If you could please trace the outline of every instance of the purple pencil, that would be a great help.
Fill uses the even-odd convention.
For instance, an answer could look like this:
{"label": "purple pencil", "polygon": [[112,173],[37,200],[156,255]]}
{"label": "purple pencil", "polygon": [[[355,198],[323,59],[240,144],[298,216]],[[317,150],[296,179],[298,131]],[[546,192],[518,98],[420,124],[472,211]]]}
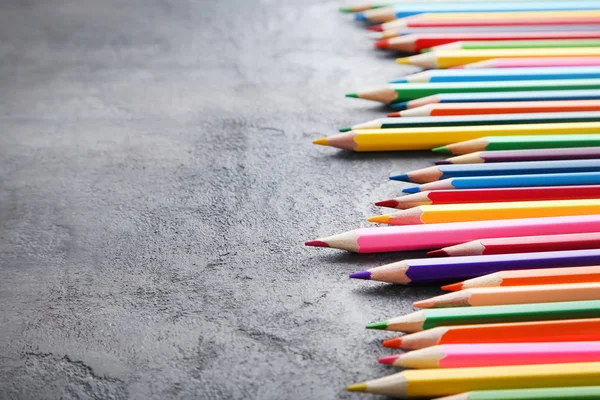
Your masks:
{"label": "purple pencil", "polygon": [[350,278],[379,281],[399,284],[412,285],[437,284],[452,282],[456,282],[505,270],[515,270],[583,266],[587,266],[600,264],[600,248],[590,250],[580,250],[492,255],[470,256],[447,258],[409,259],[364,271],[351,274]]}
{"label": "purple pencil", "polygon": [[444,164],[459,164],[482,163],[512,162],[531,161],[567,160],[584,159],[591,159],[600,158],[600,147],[582,147],[578,148],[535,149],[527,150],[512,150],[490,151],[483,151],[471,153],[450,158],[435,163],[439,165]]}

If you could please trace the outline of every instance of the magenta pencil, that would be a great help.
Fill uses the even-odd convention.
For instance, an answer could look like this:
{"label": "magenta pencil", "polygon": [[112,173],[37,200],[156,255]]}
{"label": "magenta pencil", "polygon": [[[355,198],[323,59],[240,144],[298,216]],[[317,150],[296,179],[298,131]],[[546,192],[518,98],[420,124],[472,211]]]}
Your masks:
{"label": "magenta pencil", "polygon": [[416,250],[435,249],[479,239],[524,236],[600,232],[600,215],[585,216],[538,218],[449,223],[429,224],[367,228],[362,228],[332,236],[306,242],[305,246],[330,247],[360,253],[390,252]]}
{"label": "magenta pencil", "polygon": [[570,363],[585,362],[595,362],[600,361],[600,342],[594,342],[525,343],[458,344],[440,345],[413,351],[407,353],[388,356],[379,359],[380,363],[406,368],[427,369],[496,366]]}
{"label": "magenta pencil", "polygon": [[512,68],[535,67],[558,67],[581,66],[600,66],[600,57],[579,57],[567,58],[549,57],[547,58],[502,58],[487,60],[460,66],[453,67],[454,69],[487,68]]}
{"label": "magenta pencil", "polygon": [[565,160],[588,159],[600,159],[600,147],[585,147],[583,148],[570,148],[513,150],[485,151],[471,153],[454,157],[444,160],[435,162],[439,165],[448,164],[462,164],[485,163],[537,161]]}

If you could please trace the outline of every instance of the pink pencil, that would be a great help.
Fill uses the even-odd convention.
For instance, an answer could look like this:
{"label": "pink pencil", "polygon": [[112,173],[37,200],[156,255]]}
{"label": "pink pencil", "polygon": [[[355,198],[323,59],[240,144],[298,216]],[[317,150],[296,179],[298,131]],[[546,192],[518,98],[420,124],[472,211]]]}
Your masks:
{"label": "pink pencil", "polygon": [[379,359],[379,363],[408,368],[429,369],[498,366],[571,363],[600,361],[600,342],[594,342],[526,343],[469,344],[443,345],[435,346],[402,354],[383,357]]}
{"label": "pink pencil", "polygon": [[479,239],[524,236],[600,232],[600,215],[591,215],[587,216],[576,216],[544,218],[532,218],[505,220],[428,224],[367,228],[363,228],[328,237],[306,242],[307,246],[336,248],[359,253],[387,252],[430,249],[444,247]]}
{"label": "pink pencil", "polygon": [[600,66],[600,57],[566,57],[562,58],[552,57],[547,58],[500,58],[482,61],[465,65],[453,67],[455,69],[469,69],[492,68],[512,68],[535,67],[555,67],[578,66]]}

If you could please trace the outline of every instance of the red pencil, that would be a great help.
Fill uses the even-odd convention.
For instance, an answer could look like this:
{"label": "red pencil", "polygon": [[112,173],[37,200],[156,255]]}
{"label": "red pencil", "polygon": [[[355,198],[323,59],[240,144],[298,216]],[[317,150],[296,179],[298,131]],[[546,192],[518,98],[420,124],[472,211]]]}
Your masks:
{"label": "red pencil", "polygon": [[387,49],[399,51],[416,53],[429,48],[458,41],[472,41],[483,40],[487,41],[496,40],[515,40],[560,39],[589,39],[600,38],[600,31],[559,31],[557,32],[487,32],[445,33],[413,34],[387,39],[383,39],[375,43],[375,47],[382,49]]}
{"label": "red pencil", "polygon": [[375,203],[374,205],[399,209],[407,209],[423,205],[444,204],[480,203],[503,202],[537,201],[548,200],[587,199],[600,198],[600,185],[587,185],[583,186],[531,187],[507,188],[477,189],[450,190],[428,191],[421,192]]}
{"label": "red pencil", "polygon": [[476,240],[461,244],[447,247],[426,253],[432,256],[463,256],[480,255],[503,254],[530,252],[560,251],[573,250],[596,249],[600,248],[600,233],[587,233],[583,234],[548,235],[487,239]]}

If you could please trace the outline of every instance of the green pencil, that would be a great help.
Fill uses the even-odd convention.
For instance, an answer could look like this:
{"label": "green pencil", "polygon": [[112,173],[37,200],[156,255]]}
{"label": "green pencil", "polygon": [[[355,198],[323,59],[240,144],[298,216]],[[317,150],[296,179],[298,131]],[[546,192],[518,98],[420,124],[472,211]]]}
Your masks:
{"label": "green pencil", "polygon": [[554,48],[567,47],[571,48],[576,47],[600,47],[600,39],[543,39],[541,40],[516,40],[480,41],[460,41],[437,46],[434,47],[430,50],[435,51],[439,49],[452,49],[473,50],[493,49],[532,48]]}
{"label": "green pencil", "polygon": [[411,333],[441,326],[494,323],[551,320],[594,318],[600,317],[600,300],[593,301],[557,302],[551,303],[490,306],[462,307],[423,310],[385,321],[373,323],[366,326],[367,329],[374,329],[406,332]]}
{"label": "green pencil", "polygon": [[399,128],[426,127],[463,126],[488,125],[521,124],[549,123],[558,122],[591,122],[600,121],[600,111],[579,111],[577,112],[526,113],[508,114],[461,115],[445,116],[419,117],[403,118],[382,118],[355,125],[351,127],[339,129],[342,132],[360,129],[376,129]]}
{"label": "green pencil", "polygon": [[368,91],[347,94],[346,97],[366,99],[388,104],[411,100],[443,93],[509,92],[522,91],[572,90],[585,89],[600,89],[600,79],[567,79],[565,80],[550,80],[506,81],[488,82],[490,81],[464,82],[407,83],[391,84],[384,87]]}
{"label": "green pencil", "polygon": [[536,149],[568,148],[587,147],[600,147],[600,134],[576,134],[570,135],[566,134],[564,135],[533,135],[511,136],[489,136],[471,140],[456,143],[432,149],[434,152],[443,153],[450,153],[455,155],[459,155],[482,151],[513,150]]}
{"label": "green pencil", "polygon": [[582,386],[578,387],[563,387],[551,388],[529,389],[486,390],[469,392],[437,399],[438,400],[562,400],[566,399],[575,400],[595,400],[600,399],[600,386]]}

